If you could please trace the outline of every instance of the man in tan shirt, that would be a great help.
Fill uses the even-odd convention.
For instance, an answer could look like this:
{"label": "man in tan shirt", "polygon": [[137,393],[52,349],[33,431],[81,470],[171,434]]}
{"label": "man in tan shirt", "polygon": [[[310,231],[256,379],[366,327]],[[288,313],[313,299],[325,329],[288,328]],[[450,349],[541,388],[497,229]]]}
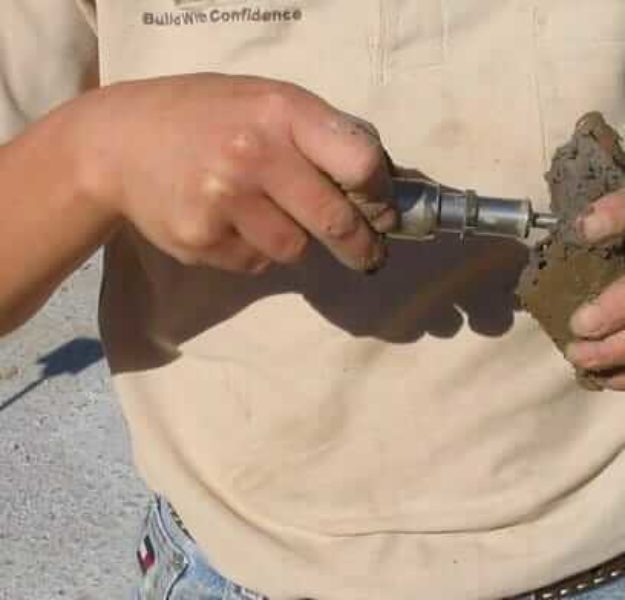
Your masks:
{"label": "man in tan shirt", "polygon": [[[107,246],[100,312],[103,342],[128,423],[138,468],[159,497],[150,510],[138,556],[144,573],[139,598],[245,598],[351,600],[378,598],[493,599],[527,593],[527,599],[572,596],[604,583],[620,586],[620,562],[589,572],[625,552],[625,402],[616,390],[596,395],[576,388],[567,364],[528,316],[514,311],[511,289],[526,256],[518,245],[502,243],[389,243],[387,264],[381,233],[395,226],[387,162],[381,142],[345,113],[374,122],[396,164],[416,167],[445,183],[540,201],[546,197],[542,176],[551,150],[564,141],[577,117],[591,109],[601,110],[616,126],[625,127],[625,4],[616,0],[493,0],[271,0],[99,0],[96,5],[70,0],[5,0],[0,27],[0,184],[3,216],[0,239],[0,328],[9,332],[33,314],[68,272],[103,243]],[[570,349],[570,358],[594,368],[625,364],[625,287],[621,283],[576,315],[571,326],[584,341]],[[624,232],[622,194],[603,199],[580,227],[589,240]],[[102,88],[82,94],[92,77],[96,51]],[[625,389],[625,377],[617,373],[607,387]],[[534,593],[574,574],[579,579]],[[348,201],[344,190],[357,192],[358,207]]]}

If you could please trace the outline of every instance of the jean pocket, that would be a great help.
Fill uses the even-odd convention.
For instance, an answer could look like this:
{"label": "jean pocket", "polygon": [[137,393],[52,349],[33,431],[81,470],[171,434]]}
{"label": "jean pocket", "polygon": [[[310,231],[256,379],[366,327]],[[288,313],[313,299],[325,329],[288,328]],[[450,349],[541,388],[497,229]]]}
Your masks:
{"label": "jean pocket", "polygon": [[136,600],[171,600],[174,589],[188,568],[189,560],[182,548],[170,537],[165,528],[160,513],[159,499],[155,499],[150,505],[141,531],[136,553],[136,557],[141,574],[141,581],[136,596]]}

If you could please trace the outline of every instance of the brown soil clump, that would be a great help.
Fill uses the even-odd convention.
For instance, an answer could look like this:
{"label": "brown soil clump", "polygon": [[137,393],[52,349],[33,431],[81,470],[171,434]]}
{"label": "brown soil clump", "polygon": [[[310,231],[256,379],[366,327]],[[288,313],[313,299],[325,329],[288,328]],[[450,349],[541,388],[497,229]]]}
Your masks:
{"label": "brown soil clump", "polygon": [[[614,280],[625,274],[625,241],[621,239],[595,246],[589,246],[582,243],[576,234],[575,221],[579,215],[590,210],[590,204],[602,196],[625,186],[625,155],[619,143],[620,137],[606,122],[601,114],[594,112],[586,115],[579,121],[571,140],[556,151],[550,171],[546,175],[551,195],[551,210],[561,219],[558,227],[531,251],[529,264],[522,274],[517,292],[524,308],[528,310],[562,351],[574,339],[569,327],[570,317],[579,306],[595,298]],[[580,384],[589,389],[601,390],[601,374],[582,370],[576,372]]]}

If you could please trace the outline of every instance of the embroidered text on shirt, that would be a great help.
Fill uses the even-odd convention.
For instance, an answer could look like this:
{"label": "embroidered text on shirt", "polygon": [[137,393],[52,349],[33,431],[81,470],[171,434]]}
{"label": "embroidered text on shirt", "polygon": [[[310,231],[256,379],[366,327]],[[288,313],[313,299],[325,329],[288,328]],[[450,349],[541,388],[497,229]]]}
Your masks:
{"label": "embroidered text on shirt", "polygon": [[191,26],[205,24],[215,24],[261,22],[282,22],[299,21],[303,19],[304,15],[302,10],[298,8],[278,9],[271,9],[251,8],[247,7],[239,9],[220,9],[216,8],[209,11],[190,10],[181,12],[143,12],[142,17],[143,25],[154,26]]}

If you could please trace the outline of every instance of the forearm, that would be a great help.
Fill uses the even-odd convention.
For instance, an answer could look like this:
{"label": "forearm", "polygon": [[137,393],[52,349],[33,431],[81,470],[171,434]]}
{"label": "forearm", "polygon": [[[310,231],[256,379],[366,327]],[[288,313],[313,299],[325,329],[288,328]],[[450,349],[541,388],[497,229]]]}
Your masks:
{"label": "forearm", "polygon": [[35,125],[10,143],[0,147],[0,335],[6,334],[29,318],[45,301],[60,282],[111,234],[117,221],[113,213],[95,199],[96,184],[90,181],[74,130],[72,108],[64,107]]}

